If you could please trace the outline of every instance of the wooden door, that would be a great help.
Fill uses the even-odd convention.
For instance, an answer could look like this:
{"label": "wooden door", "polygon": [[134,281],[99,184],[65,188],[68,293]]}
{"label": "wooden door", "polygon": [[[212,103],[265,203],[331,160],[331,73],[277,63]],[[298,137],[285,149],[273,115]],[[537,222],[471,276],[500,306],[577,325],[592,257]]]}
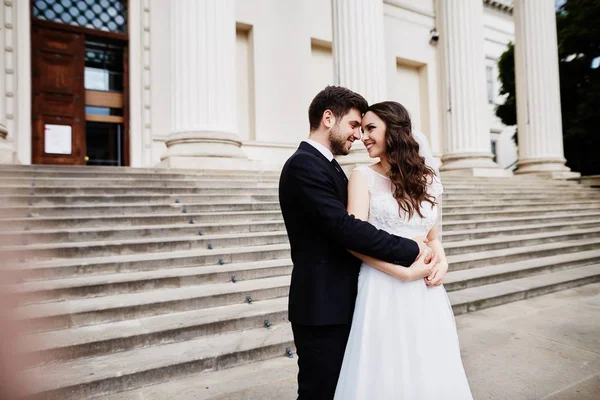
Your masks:
{"label": "wooden door", "polygon": [[62,164],[81,165],[85,164],[85,114],[84,91],[85,41],[82,34],[33,26],[32,32],[32,123],[33,127],[32,160],[34,164]]}

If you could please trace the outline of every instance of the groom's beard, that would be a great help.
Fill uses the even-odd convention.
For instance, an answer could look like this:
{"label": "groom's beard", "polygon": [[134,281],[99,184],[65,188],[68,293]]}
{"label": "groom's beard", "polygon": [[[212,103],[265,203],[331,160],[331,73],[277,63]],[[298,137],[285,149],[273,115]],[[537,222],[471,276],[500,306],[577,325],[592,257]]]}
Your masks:
{"label": "groom's beard", "polygon": [[340,133],[339,126],[336,125],[332,127],[329,135],[329,138],[331,149],[333,155],[349,155],[350,148],[346,149],[347,139],[343,137]]}

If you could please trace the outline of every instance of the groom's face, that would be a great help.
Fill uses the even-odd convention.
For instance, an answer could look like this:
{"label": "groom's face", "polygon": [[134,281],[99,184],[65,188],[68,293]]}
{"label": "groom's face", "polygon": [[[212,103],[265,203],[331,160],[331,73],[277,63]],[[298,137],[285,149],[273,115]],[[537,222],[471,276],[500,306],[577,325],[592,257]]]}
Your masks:
{"label": "groom's face", "polygon": [[335,155],[345,155],[349,154],[352,145],[355,140],[360,140],[361,118],[361,112],[357,109],[352,109],[340,119],[336,121],[330,129],[329,137],[332,153]]}

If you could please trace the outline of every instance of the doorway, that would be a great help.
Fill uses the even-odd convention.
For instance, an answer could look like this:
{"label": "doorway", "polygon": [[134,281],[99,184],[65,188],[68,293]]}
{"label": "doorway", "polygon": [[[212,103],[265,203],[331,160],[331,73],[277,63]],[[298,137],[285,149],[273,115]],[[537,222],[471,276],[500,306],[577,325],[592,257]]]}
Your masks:
{"label": "doorway", "polygon": [[32,160],[34,164],[99,165],[110,166],[129,166],[128,109],[128,56],[127,13],[126,0],[32,0]]}

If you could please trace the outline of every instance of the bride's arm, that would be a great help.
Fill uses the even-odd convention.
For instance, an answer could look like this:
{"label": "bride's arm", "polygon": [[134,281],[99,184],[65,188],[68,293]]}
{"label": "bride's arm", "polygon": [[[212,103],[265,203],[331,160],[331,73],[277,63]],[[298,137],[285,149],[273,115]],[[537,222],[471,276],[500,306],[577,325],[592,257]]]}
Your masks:
{"label": "bride's arm", "polygon": [[[365,255],[350,251],[353,255],[369,265],[381,271],[404,281],[420,279],[430,275],[436,260],[426,265],[424,262],[425,257],[421,256],[408,268],[382,261]],[[351,175],[348,188],[348,205],[347,207],[348,213],[353,215],[357,218],[366,221],[368,220],[370,201],[367,182],[365,176],[359,171],[354,171]]]}
{"label": "bride's arm", "polygon": [[442,282],[444,277],[448,270],[448,264],[444,249],[441,242],[438,238],[439,224],[439,220],[435,225],[429,232],[427,237],[428,241],[428,246],[432,249],[434,253],[438,258],[438,264],[431,275],[427,277],[426,281],[428,285],[433,286],[439,286]]}

